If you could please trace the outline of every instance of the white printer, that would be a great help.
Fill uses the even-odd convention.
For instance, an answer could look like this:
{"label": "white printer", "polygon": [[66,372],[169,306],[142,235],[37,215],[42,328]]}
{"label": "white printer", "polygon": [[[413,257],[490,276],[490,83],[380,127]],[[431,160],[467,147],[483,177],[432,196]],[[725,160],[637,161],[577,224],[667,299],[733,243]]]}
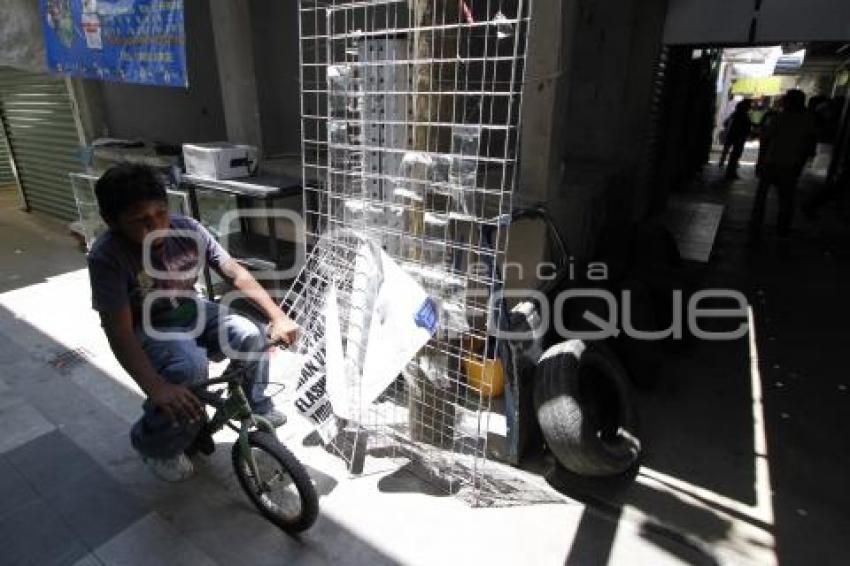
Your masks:
{"label": "white printer", "polygon": [[213,142],[211,143],[187,144],[182,145],[184,161],[187,174],[213,179],[223,180],[249,176],[256,171],[258,163],[258,149],[254,146],[224,142]]}

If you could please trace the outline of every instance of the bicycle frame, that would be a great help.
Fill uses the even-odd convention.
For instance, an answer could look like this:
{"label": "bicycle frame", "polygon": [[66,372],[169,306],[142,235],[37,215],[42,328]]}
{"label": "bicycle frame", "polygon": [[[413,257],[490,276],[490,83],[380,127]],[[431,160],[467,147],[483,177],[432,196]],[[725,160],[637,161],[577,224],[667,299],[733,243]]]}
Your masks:
{"label": "bicycle frame", "polygon": [[[249,366],[232,361],[221,378],[210,380],[202,385],[203,391],[197,391],[199,399],[216,409],[213,416],[206,425],[207,431],[211,437],[227,426],[234,430],[238,435],[238,445],[244,459],[248,463],[255,478],[260,478],[259,473],[255,459],[248,443],[248,435],[251,429],[255,428],[261,431],[274,434],[275,429],[267,419],[254,413],[246,396],[241,386],[243,378]],[[217,384],[227,384],[227,396],[223,399],[208,392],[206,388]],[[239,422],[238,426],[231,421]]]}

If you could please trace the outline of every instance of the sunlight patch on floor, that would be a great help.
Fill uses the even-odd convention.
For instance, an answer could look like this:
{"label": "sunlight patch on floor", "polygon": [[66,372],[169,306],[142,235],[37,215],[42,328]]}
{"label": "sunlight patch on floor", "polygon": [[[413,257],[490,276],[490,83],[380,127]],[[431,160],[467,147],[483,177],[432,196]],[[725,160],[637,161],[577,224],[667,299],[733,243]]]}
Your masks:
{"label": "sunlight patch on floor", "polygon": [[746,537],[755,537],[766,552],[760,559],[760,563],[776,564],[774,528],[774,515],[767,443],[765,429],[764,409],[754,313],[752,307],[748,307],[750,374],[752,409],[755,484],[754,486],[756,505],[749,505],[697,485],[646,467],[642,467],[636,481],[650,488],[671,491],[675,497],[689,504],[707,507],[717,513],[723,515],[732,522],[732,531]]}

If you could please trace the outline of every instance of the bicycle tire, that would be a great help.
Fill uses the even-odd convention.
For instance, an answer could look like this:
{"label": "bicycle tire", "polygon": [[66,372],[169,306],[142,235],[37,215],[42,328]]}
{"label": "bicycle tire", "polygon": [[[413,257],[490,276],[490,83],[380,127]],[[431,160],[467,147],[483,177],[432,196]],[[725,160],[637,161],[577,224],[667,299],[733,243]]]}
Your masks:
{"label": "bicycle tire", "polygon": [[304,467],[290,451],[272,434],[255,430],[248,435],[249,446],[264,453],[270,457],[286,472],[297,490],[300,500],[300,512],[295,516],[283,515],[270,508],[262,499],[263,494],[256,489],[254,480],[250,476],[250,470],[242,455],[238,442],[233,444],[232,453],[233,467],[240,485],[252,502],[264,516],[268,520],[288,533],[298,533],[310,528],[316,521],[319,509],[318,496],[308,473]]}

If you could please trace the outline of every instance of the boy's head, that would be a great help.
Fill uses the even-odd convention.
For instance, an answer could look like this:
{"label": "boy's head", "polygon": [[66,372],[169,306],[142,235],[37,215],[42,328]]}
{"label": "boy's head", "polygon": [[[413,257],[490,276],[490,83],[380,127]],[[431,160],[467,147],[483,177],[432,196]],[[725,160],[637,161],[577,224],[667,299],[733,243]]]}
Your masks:
{"label": "boy's head", "polygon": [[152,167],[126,164],[113,167],[103,174],[96,184],[95,191],[101,216],[110,228],[135,243],[142,244],[146,235],[155,230],[166,230],[169,226],[169,216],[167,194],[163,183],[158,173]]}

